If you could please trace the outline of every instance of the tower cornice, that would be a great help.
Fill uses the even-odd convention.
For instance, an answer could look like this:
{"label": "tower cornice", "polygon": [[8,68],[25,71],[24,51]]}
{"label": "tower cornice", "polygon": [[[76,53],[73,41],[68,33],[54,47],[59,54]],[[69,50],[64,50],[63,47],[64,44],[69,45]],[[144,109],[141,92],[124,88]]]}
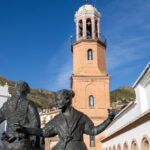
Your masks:
{"label": "tower cornice", "polygon": [[104,75],[106,76],[102,75],[94,76],[88,75],[90,76],[86,75],[85,76],[83,75],[72,75],[71,78],[82,79],[82,78],[87,79],[110,79],[112,77],[109,75]]}
{"label": "tower cornice", "polygon": [[95,42],[96,42],[102,46],[106,48],[107,46],[106,42],[100,41],[102,40],[94,39],[82,39],[80,40],[75,42],[71,44],[71,50],[73,53],[73,47],[78,44],[84,42],[92,42],[90,43]]}

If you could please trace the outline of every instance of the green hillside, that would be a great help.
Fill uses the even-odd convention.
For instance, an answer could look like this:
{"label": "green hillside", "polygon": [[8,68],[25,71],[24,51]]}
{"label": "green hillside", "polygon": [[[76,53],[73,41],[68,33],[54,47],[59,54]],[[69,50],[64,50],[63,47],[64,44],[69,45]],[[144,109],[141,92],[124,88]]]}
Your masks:
{"label": "green hillside", "polygon": [[132,101],[135,100],[135,93],[134,89],[128,86],[123,86],[119,88],[111,92],[110,93],[111,104],[113,108],[114,107],[117,105],[123,105],[127,104]]}
{"label": "green hillside", "polygon": [[[38,107],[42,108],[53,107],[54,105],[54,93],[46,89],[42,89],[38,88],[39,89],[31,89],[31,93],[28,96],[28,98],[34,102]],[[16,82],[9,80],[0,75],[0,83],[1,85],[5,85],[6,81],[8,83],[9,87],[9,93],[12,94],[14,93],[14,89],[15,85]]]}
{"label": "green hillside", "polygon": [[[31,93],[28,96],[28,98],[34,102],[38,107],[42,108],[46,108],[55,106],[54,99],[54,94],[53,92],[46,89],[42,89],[38,88],[36,89],[31,89]],[[135,99],[135,94],[134,89],[128,86],[123,86],[119,88],[111,92],[110,91],[111,106],[114,107],[117,105],[122,105],[127,104]],[[4,77],[0,75],[0,84],[3,85],[7,82],[9,86],[9,93],[12,94],[13,94],[14,90],[14,87],[16,82],[9,80]]]}

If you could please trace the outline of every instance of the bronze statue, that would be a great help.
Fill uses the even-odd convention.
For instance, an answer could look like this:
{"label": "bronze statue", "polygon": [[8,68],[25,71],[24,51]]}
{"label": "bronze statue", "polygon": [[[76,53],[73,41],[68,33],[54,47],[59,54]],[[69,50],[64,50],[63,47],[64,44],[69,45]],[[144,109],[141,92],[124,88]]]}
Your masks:
{"label": "bronze statue", "polygon": [[31,128],[27,128],[18,124],[14,125],[16,129],[18,132],[27,134],[32,135],[37,135],[45,137],[52,137],[58,135],[60,139],[59,143],[52,149],[55,150],[87,150],[86,146],[83,140],[83,134],[93,135],[91,136],[97,135],[103,131],[105,130],[105,129],[111,122],[115,116],[115,114],[114,110],[109,110],[109,115],[107,120],[106,120],[101,124],[97,126],[94,126],[93,122],[89,119],[89,117],[73,108],[71,105],[72,101],[73,96],[74,98],[74,93],[73,91],[65,90],[61,90],[57,92],[56,93],[56,103],[58,107],[58,108],[62,110],[60,114],[59,114],[53,119],[47,123],[45,127],[41,129]]}
{"label": "bronze statue", "polygon": [[6,120],[7,122],[6,133],[2,135],[4,136],[2,138],[3,142],[3,146],[4,146],[3,150],[31,150],[31,142],[29,139],[29,135],[24,133],[20,133],[16,132],[15,127],[14,129],[14,124],[17,123],[25,127],[32,128],[40,128],[40,121],[39,114],[36,107],[34,103],[26,98],[27,94],[30,92],[30,88],[28,84],[26,82],[22,81],[18,81],[15,87],[15,92],[13,96],[9,99],[7,101],[2,107],[0,110],[0,123],[1,123]]}

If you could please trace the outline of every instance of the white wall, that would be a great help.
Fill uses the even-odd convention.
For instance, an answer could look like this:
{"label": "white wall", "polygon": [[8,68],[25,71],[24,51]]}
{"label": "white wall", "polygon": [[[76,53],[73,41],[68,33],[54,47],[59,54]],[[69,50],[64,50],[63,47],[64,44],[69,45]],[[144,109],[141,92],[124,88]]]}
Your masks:
{"label": "white wall", "polygon": [[112,124],[107,128],[106,133],[108,135],[112,134],[113,133],[117,130],[123,126],[124,126],[134,119],[138,116],[139,116],[140,112],[140,108],[138,104],[139,103],[134,102],[136,103],[134,104],[133,105],[129,107],[129,109],[125,111],[124,110],[121,111],[124,111],[120,116],[121,117],[116,118],[116,120],[114,120]]}
{"label": "white wall", "polygon": [[[136,82],[135,81],[134,87],[136,94],[136,102],[132,105],[129,104],[125,109],[120,112],[120,115],[118,114],[119,117],[116,117],[116,118],[112,123],[106,130],[106,136],[108,136],[113,133],[114,133],[120,128],[124,127],[132,121],[147,111],[150,110],[150,68],[150,64],[147,65],[147,66],[140,76]],[[109,148],[110,145],[111,147],[115,144],[117,147],[120,143],[122,147],[125,141],[126,142],[129,144],[129,148],[130,148],[132,140],[135,139],[139,143],[139,147],[140,149],[140,144],[143,137],[145,135],[149,136],[150,139],[150,121],[147,122],[133,129],[115,137],[104,143],[103,144],[103,148]]]}
{"label": "white wall", "polygon": [[149,109],[150,107],[150,99],[149,101],[150,95],[150,68],[148,68],[148,69],[145,73],[144,75],[139,82],[135,88],[136,93],[136,97],[137,101],[140,105],[141,114],[142,113],[143,113]]}
{"label": "white wall", "polygon": [[[127,109],[125,107],[122,111],[123,113],[119,112],[122,114],[117,118],[115,119],[111,125],[107,128],[106,133],[107,135],[111,134],[123,126],[124,126],[130,122],[131,121],[135,119],[140,115],[147,111],[149,109],[150,109],[150,77],[150,69],[149,67],[145,69],[145,73],[144,71],[141,75],[140,81],[138,78],[138,81],[135,87],[136,99],[136,100],[135,104],[134,104]],[[124,111],[125,109],[127,110],[125,111]]]}
{"label": "white wall", "polygon": [[109,148],[111,145],[111,149],[114,144],[117,148],[118,144],[121,144],[121,148],[123,148],[123,144],[126,142],[128,143],[129,147],[130,150],[132,140],[135,139],[136,139],[136,140],[138,144],[140,150],[142,138],[145,136],[143,135],[147,135],[150,139],[150,121],[147,122],[133,129],[118,136],[108,141],[103,144],[103,148]]}
{"label": "white wall", "polygon": [[[9,96],[10,97],[11,96],[8,91],[8,86],[6,83],[4,86],[0,86],[0,109],[7,100]],[[2,134],[5,130],[5,124],[7,123],[4,122],[0,124],[0,148],[2,145],[1,138]]]}

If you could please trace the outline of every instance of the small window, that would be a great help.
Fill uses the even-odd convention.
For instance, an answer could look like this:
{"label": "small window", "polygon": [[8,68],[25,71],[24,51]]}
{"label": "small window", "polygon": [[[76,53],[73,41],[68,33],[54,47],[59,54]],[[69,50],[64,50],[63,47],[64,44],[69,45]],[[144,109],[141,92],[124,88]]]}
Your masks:
{"label": "small window", "polygon": [[93,54],[92,49],[89,49],[88,52],[88,60],[93,60]]}
{"label": "small window", "polygon": [[90,136],[90,147],[95,147],[95,136]]}
{"label": "small window", "polygon": [[89,96],[89,105],[90,107],[94,107],[94,96],[90,95],[92,96]]}
{"label": "small window", "polygon": [[43,113],[46,113],[46,109],[43,109]]}

